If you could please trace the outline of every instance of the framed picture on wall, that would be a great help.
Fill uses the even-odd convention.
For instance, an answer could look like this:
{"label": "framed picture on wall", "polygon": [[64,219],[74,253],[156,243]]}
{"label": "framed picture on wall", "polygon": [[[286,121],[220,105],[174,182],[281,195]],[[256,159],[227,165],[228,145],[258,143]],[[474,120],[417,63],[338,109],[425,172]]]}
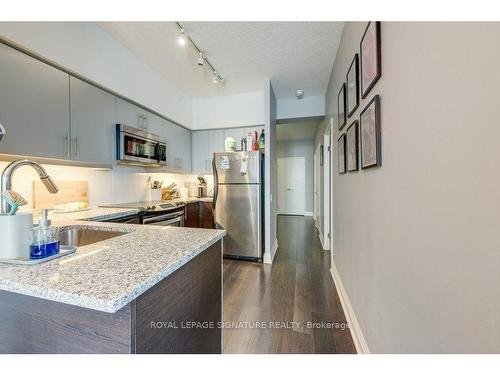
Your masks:
{"label": "framed picture on wall", "polygon": [[345,87],[346,87],[345,83],[343,83],[338,95],[338,129],[341,130],[344,126],[346,123],[346,113],[345,92]]}
{"label": "framed picture on wall", "polygon": [[345,134],[342,134],[338,140],[338,174],[342,174],[346,173],[346,162],[345,153],[346,139]]}
{"label": "framed picture on wall", "polygon": [[357,108],[359,104],[359,84],[358,73],[359,67],[358,58],[358,54],[356,54],[349,68],[346,78],[346,86],[347,91],[346,98],[347,116],[350,118]]}
{"label": "framed picture on wall", "polygon": [[356,120],[349,126],[346,132],[346,155],[347,172],[355,171],[359,170],[358,156],[359,152],[358,138],[359,140],[359,122]]}
{"label": "framed picture on wall", "polygon": [[380,100],[377,94],[367,105],[361,113],[360,116],[360,137],[361,159],[361,168],[364,169],[381,165],[381,152],[380,107]]}
{"label": "framed picture on wall", "polygon": [[361,97],[365,98],[371,89],[381,76],[381,45],[380,22],[369,22],[361,41],[360,46],[360,62],[361,70],[360,68],[361,93]]}

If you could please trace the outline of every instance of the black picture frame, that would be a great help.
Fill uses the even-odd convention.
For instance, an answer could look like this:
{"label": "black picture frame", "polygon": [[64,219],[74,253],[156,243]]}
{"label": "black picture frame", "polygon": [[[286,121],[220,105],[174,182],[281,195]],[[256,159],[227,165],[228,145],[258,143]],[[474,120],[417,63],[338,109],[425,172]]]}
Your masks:
{"label": "black picture frame", "polygon": [[359,121],[355,120],[347,129],[345,135],[346,133],[346,168],[347,172],[354,172],[359,170],[359,140]]}
{"label": "black picture frame", "polygon": [[[376,21],[374,22],[370,21],[367,26],[360,43],[360,77],[361,97],[365,98],[382,75],[381,64],[381,42],[380,21]],[[375,74],[366,84],[364,78],[364,73],[367,69],[368,64],[372,61],[367,60],[367,55],[369,52],[368,47],[365,51],[363,47],[365,40],[372,40],[375,39],[375,45],[371,46],[373,50],[372,53],[376,54],[374,62],[376,63]],[[372,39],[366,39],[370,37]]]}
{"label": "black picture frame", "polygon": [[[346,107],[347,117],[350,118],[355,112],[359,105],[359,61],[358,54],[356,53],[346,75]],[[353,101],[349,98],[354,98],[354,104],[352,103]]]}
{"label": "black picture frame", "polygon": [[338,130],[340,130],[345,126],[346,122],[346,111],[345,94],[345,90],[346,86],[344,82],[337,96],[338,110]]}
{"label": "black picture frame", "polygon": [[345,174],[346,172],[346,149],[345,147],[346,143],[346,139],[345,134],[342,134],[338,139],[337,147],[338,153],[338,173],[341,174]]}
{"label": "black picture frame", "polygon": [[[359,127],[359,131],[361,163],[361,168],[364,169],[381,166],[382,165],[381,146],[381,131],[380,108],[380,99],[379,95],[375,95],[370,101],[363,110],[360,115]],[[366,158],[368,154],[372,154],[370,158]]]}

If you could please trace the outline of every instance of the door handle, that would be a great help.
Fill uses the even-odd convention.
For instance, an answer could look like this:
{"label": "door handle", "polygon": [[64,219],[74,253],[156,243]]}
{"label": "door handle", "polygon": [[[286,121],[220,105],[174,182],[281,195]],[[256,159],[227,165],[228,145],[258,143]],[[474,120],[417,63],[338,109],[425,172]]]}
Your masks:
{"label": "door handle", "polygon": [[212,214],[214,218],[214,223],[215,221],[216,215],[215,215],[217,199],[218,197],[218,176],[216,166],[215,158],[214,157],[212,168],[213,166],[214,182],[214,186],[213,201],[213,205]]}

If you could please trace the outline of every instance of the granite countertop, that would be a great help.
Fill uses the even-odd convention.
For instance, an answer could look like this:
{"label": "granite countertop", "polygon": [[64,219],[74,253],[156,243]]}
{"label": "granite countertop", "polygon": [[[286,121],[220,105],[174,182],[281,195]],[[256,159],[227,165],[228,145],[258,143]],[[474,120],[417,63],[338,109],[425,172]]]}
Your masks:
{"label": "granite countertop", "polygon": [[138,211],[131,209],[98,208],[76,213],[57,214],[51,213],[52,224],[59,227],[87,227],[123,231],[123,235],[78,248],[75,254],[32,266],[0,264],[0,290],[8,291],[106,312],[113,313],[123,307],[216,242],[224,237],[226,231],[209,229],[166,227],[147,225],[136,225],[83,221],[89,218],[103,220],[127,215]]}

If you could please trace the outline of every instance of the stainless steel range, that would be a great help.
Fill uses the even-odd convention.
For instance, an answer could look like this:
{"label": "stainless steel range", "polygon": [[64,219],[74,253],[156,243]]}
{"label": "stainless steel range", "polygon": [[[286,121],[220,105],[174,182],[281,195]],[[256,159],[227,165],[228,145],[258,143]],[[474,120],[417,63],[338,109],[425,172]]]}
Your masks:
{"label": "stainless steel range", "polygon": [[102,205],[99,207],[114,208],[123,208],[138,209],[140,213],[106,221],[107,222],[115,222],[124,223],[143,224],[163,226],[184,226],[185,210],[185,204],[181,202],[147,201],[141,202],[126,203],[118,204]]}

